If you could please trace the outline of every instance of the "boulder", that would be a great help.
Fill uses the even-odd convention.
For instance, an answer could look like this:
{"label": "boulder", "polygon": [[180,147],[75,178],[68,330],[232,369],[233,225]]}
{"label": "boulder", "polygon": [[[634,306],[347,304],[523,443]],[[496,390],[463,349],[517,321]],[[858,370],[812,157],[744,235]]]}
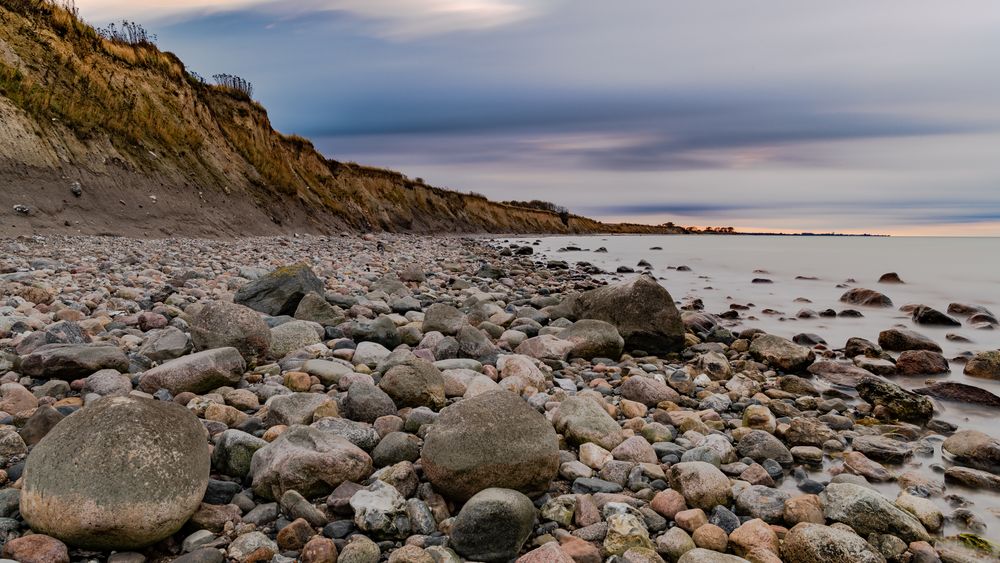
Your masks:
{"label": "boulder", "polygon": [[751,563],[746,559],[734,555],[726,554],[702,548],[696,548],[685,552],[677,561],[677,563]]}
{"label": "boulder", "polygon": [[961,322],[937,310],[927,306],[921,305],[914,308],[912,312],[912,319],[915,323],[924,325],[947,326],[961,326]]}
{"label": "boulder", "polygon": [[447,336],[452,336],[458,333],[459,330],[466,322],[465,316],[457,309],[453,306],[441,303],[434,303],[424,311],[424,318],[422,324],[422,332],[426,334],[433,331],[439,332]]}
{"label": "boulder", "polygon": [[636,375],[627,378],[618,389],[623,398],[641,403],[649,407],[654,407],[664,401],[676,402],[680,401],[680,396],[676,391],[657,379],[649,376]]}
{"label": "boulder", "polygon": [[265,440],[236,429],[228,429],[220,434],[216,439],[215,447],[212,451],[211,462],[214,469],[220,473],[229,476],[242,478],[249,474],[252,458],[256,452],[268,444]]}
{"label": "boulder", "polygon": [[116,346],[104,344],[57,344],[45,344],[20,359],[19,371],[26,376],[37,378],[70,380],[89,375],[103,369],[113,369],[123,372],[128,370],[129,362],[124,353]]}
{"label": "boulder", "polygon": [[966,403],[971,404],[977,404],[995,407],[1000,407],[1000,397],[982,388],[965,384],[953,382],[938,382],[926,387],[913,390],[917,393],[941,399]]}
{"label": "boulder", "polygon": [[781,552],[783,559],[786,563],[885,563],[885,558],[865,540],[856,534],[834,527],[811,523],[798,523],[786,534]]}
{"label": "boulder", "polygon": [[933,416],[933,402],[926,397],[906,390],[898,385],[884,380],[873,378],[864,378],[856,388],[861,398],[874,406],[882,406],[893,419],[920,424],[926,424]]}
{"label": "boulder", "polygon": [[821,378],[839,386],[855,388],[862,379],[875,376],[872,372],[852,364],[838,361],[821,360],[814,363],[808,367],[807,371],[811,374]]}
{"label": "boulder", "polygon": [[266,426],[283,425],[307,425],[312,423],[315,411],[323,405],[332,400],[329,396],[323,394],[299,392],[273,396],[266,401],[267,413],[265,421]]}
{"label": "boulder", "polygon": [[964,370],[964,374],[971,377],[983,378],[995,380],[1000,380],[1000,351],[989,351],[978,354],[966,363]]}
{"label": "boulder", "polygon": [[951,455],[957,463],[986,471],[1000,472],[1000,441],[982,432],[974,430],[961,430],[946,439],[942,445],[943,451]]}
{"label": "boulder", "polygon": [[177,532],[198,508],[208,486],[210,459],[204,429],[198,419],[186,409],[174,403],[130,397],[109,397],[101,400],[62,420],[32,451],[25,466],[20,503],[21,514],[35,532],[50,535],[72,545],[88,549],[121,550],[140,548],[157,542]]}
{"label": "boulder", "polygon": [[737,445],[737,450],[741,456],[750,458],[759,463],[763,463],[766,459],[771,459],[783,465],[790,465],[794,461],[791,452],[778,438],[763,430],[753,430],[741,438]]}
{"label": "boulder", "polygon": [[920,541],[928,541],[930,537],[923,525],[913,516],[897,506],[877,492],[863,486],[850,483],[832,483],[819,495],[825,517],[830,520],[846,524],[854,529],[859,535],[866,537],[871,534],[888,534],[897,536],[907,542]]}
{"label": "boulder", "polygon": [[479,492],[466,502],[455,519],[451,535],[451,545],[458,554],[469,560],[490,563],[507,562],[517,557],[522,547],[531,534],[535,517],[535,509],[530,499],[517,491],[498,488],[490,488]]}
{"label": "boulder", "polygon": [[251,282],[239,289],[234,298],[234,302],[264,313],[270,316],[293,315],[303,298],[310,292],[323,293],[324,283],[318,278],[307,264],[301,263],[277,269]]}
{"label": "boulder", "polygon": [[841,296],[840,301],[849,304],[876,307],[891,307],[893,304],[890,298],[883,294],[875,290],[860,288],[856,288],[848,291]]}
{"label": "boulder", "polygon": [[754,339],[749,348],[750,353],[757,361],[766,362],[770,365],[785,372],[798,372],[807,368],[815,359],[815,355],[811,349],[794,343],[781,337],[774,335],[765,334]]}
{"label": "boulder", "polygon": [[274,328],[270,329],[271,343],[269,350],[269,355],[274,358],[279,359],[294,351],[321,342],[322,329],[319,325],[310,321],[297,320],[281,324]]}
{"label": "boulder", "polygon": [[649,275],[640,275],[621,283],[607,286],[571,296],[554,309],[557,315],[572,319],[593,319],[607,322],[614,326],[624,340],[625,350],[642,350],[651,354],[661,355],[683,350],[685,329],[681,317],[669,292]]}
{"label": "boulder", "polygon": [[335,326],[344,322],[346,318],[344,312],[340,309],[332,305],[321,295],[315,292],[310,292],[304,296],[298,305],[294,313],[296,319],[314,322],[323,326]]}
{"label": "boulder", "polygon": [[613,325],[603,321],[592,319],[581,319],[558,334],[559,338],[573,342],[574,346],[569,353],[569,358],[582,358],[586,360],[591,360],[595,358],[609,358],[615,360],[620,359],[624,346],[624,340]]}
{"label": "boulder", "polygon": [[355,382],[350,385],[342,403],[344,417],[354,421],[373,423],[380,417],[397,414],[397,409],[391,397],[378,387],[368,382]]}
{"label": "boulder", "polygon": [[254,364],[266,356],[271,344],[271,332],[259,314],[250,308],[234,303],[217,301],[206,304],[193,315],[190,325],[191,338],[195,351],[202,351],[230,347],[237,349],[247,363]]}
{"label": "boulder", "polygon": [[187,334],[175,327],[170,326],[163,329],[150,331],[146,335],[146,340],[137,352],[155,362],[163,362],[177,358],[191,352],[192,344]]}
{"label": "boulder", "polygon": [[950,372],[950,367],[947,359],[940,353],[927,350],[909,350],[901,353],[896,362],[896,367],[895,374],[903,376],[920,376],[944,374]]}
{"label": "boulder", "polygon": [[529,406],[523,399],[508,391],[494,391],[461,401],[445,409],[429,428],[421,453],[423,471],[436,490],[449,497],[460,501],[468,499],[480,491],[496,487],[516,490],[529,495],[539,495],[547,490],[559,467],[558,437],[547,419]]}
{"label": "boulder", "polygon": [[429,362],[419,359],[413,359],[389,369],[379,382],[379,387],[391,397],[396,405],[403,407],[416,407],[425,406],[436,410],[444,407],[446,399],[444,379],[440,370]]}
{"label": "boulder", "polygon": [[729,479],[718,468],[711,464],[699,461],[676,463],[669,469],[669,481],[671,488],[681,493],[690,507],[702,509],[708,511],[713,509],[716,505],[728,506],[731,499],[732,493]]}
{"label": "boulder", "polygon": [[70,563],[70,559],[67,546],[57,539],[41,534],[34,534],[26,536],[10,539],[3,545],[2,556],[21,563]]}
{"label": "boulder", "polygon": [[611,450],[620,444],[626,437],[623,430],[613,418],[593,399],[582,396],[572,396],[561,402],[555,412],[552,420],[556,430],[565,436],[570,443],[578,445],[588,442],[592,442],[606,449]]}
{"label": "boulder", "polygon": [[914,331],[906,329],[894,328],[880,332],[878,340],[879,344],[883,349],[891,351],[926,350],[942,353],[941,347],[928,337]]}
{"label": "boulder", "polygon": [[265,499],[278,500],[289,490],[295,490],[308,499],[328,494],[344,481],[358,482],[372,474],[373,464],[368,454],[345,439],[308,426],[291,426],[272,442],[258,450],[253,456],[250,469],[253,491]]}
{"label": "boulder", "polygon": [[160,389],[165,389],[174,395],[184,392],[199,394],[207,392],[222,386],[234,385],[239,382],[246,369],[246,363],[237,349],[231,347],[208,350],[172,360],[145,372],[140,379],[139,389],[147,393],[154,393]]}

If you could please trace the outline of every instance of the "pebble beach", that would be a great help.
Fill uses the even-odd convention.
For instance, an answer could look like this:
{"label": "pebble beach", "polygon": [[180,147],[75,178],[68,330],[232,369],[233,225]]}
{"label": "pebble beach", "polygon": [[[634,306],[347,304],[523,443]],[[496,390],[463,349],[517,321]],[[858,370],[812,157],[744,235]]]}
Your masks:
{"label": "pebble beach", "polygon": [[[46,236],[0,239],[0,537],[3,558],[23,562],[116,561],[367,563],[601,563],[968,563],[1000,560],[1000,432],[941,414],[957,402],[1000,413],[1000,397],[974,382],[1000,381],[1000,351],[982,350],[961,359],[962,383],[942,377],[920,387],[899,379],[948,375],[956,366],[928,326],[968,326],[987,331],[998,324],[993,312],[978,303],[908,306],[909,326],[882,326],[877,339],[859,335],[829,343],[806,334],[788,338],[753,327],[740,307],[710,312],[687,290],[682,298],[637,263],[611,272],[565,253],[543,255],[534,239],[346,234],[242,239],[233,241]],[[898,309],[879,287],[844,286],[841,310]]]}

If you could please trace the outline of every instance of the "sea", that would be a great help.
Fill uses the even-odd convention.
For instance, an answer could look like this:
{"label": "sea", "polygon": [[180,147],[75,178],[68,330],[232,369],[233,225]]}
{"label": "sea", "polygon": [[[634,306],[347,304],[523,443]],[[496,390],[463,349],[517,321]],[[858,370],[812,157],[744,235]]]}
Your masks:
{"label": "sea", "polygon": [[[581,236],[508,239],[519,244],[534,245],[536,253],[548,259],[590,263],[609,273],[622,266],[654,275],[680,305],[700,298],[705,312],[719,314],[729,310],[733,304],[750,307],[740,311],[740,318],[724,322],[726,327],[736,333],[745,328],[756,328],[791,339],[802,332],[820,336],[831,349],[843,348],[849,337],[860,337],[876,342],[882,330],[902,326],[929,336],[939,344],[951,362],[951,374],[931,377],[893,377],[893,381],[907,388],[925,387],[931,381],[953,381],[978,386],[1000,396],[1000,382],[963,375],[963,358],[980,351],[1000,349],[1000,327],[980,328],[969,326],[962,317],[962,327],[935,327],[916,324],[899,308],[909,304],[924,304],[946,313],[950,303],[978,305],[1000,314],[1000,238],[928,237],[770,236],[718,235],[624,236]],[[996,408],[934,400],[940,417],[962,429],[977,429],[1000,439],[1000,408]],[[989,524],[988,538],[1000,540],[1000,492],[975,491],[949,485],[948,492],[958,494],[972,503],[968,508]],[[840,297],[851,288],[870,288],[884,293],[894,302],[891,308],[861,307],[840,302]],[[939,444],[933,457],[915,457],[906,465],[886,467],[897,473],[914,470],[939,479],[948,462],[941,457]],[[861,318],[835,317],[797,318],[803,308],[815,311],[854,309],[863,313]],[[895,483],[874,485],[891,499],[899,493]],[[892,272],[898,274],[903,284],[878,283],[881,275]],[[955,502],[935,497],[946,515],[954,510]],[[612,281],[638,274],[611,273],[600,277]],[[815,478],[825,477],[835,463],[828,463]],[[781,486],[793,491],[796,484],[787,477]],[[948,334],[964,336],[969,342],[947,339]],[[968,531],[949,524],[949,532]],[[639,266],[641,260],[650,265],[646,268]]]}

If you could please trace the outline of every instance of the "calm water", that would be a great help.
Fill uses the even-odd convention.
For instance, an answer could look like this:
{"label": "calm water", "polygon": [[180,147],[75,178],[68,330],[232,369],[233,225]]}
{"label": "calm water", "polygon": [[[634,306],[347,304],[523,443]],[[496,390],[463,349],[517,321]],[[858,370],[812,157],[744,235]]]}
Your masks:
{"label": "calm water", "polygon": [[[1000,238],[902,238],[719,236],[604,236],[596,237],[551,237],[540,239],[515,239],[524,245],[541,240],[535,250],[552,259],[589,262],[613,273],[620,266],[636,267],[641,259],[652,265],[652,272],[679,302],[700,297],[707,313],[723,313],[733,304],[752,305],[738,321],[726,322],[731,330],[754,327],[789,338],[802,332],[819,334],[833,348],[842,348],[849,337],[857,336],[876,341],[880,331],[896,326],[913,329],[935,339],[950,359],[966,353],[1000,348],[1000,330],[978,330],[969,326],[942,328],[915,325],[898,307],[914,303],[925,304],[944,312],[952,301],[980,305],[1000,314]],[[963,428],[975,428],[1000,438],[997,421],[1000,409],[936,401],[941,417]],[[1000,493],[973,491],[949,486],[948,492],[960,494],[976,502],[971,508],[989,525],[988,537],[1000,539]],[[896,306],[884,309],[851,306],[838,301],[841,295],[853,286],[875,289],[888,295]],[[804,308],[815,310],[853,308],[863,311],[864,318],[833,318],[795,319],[796,312]],[[964,377],[961,363],[952,363],[952,374],[933,378],[972,384],[1000,394],[1000,382]],[[916,458],[905,467],[890,467],[895,471],[912,470],[935,474],[932,465],[942,463],[940,455],[929,458]],[[929,378],[893,378],[897,383],[909,388],[925,386]],[[886,272],[897,272],[905,285],[878,284],[879,277]],[[969,338],[973,343],[952,342],[944,337],[951,332]],[[892,484],[877,487],[893,499],[899,488]],[[948,516],[952,510],[944,499],[935,499]],[[751,284],[754,278],[768,278],[772,284]],[[559,252],[559,248],[578,246],[582,251]],[[691,267],[691,272],[675,270],[681,265]],[[629,275],[606,275],[609,280]],[[766,308],[781,314],[764,314]],[[808,299],[811,303],[795,302],[799,298]],[[603,246],[608,253],[593,252]]]}

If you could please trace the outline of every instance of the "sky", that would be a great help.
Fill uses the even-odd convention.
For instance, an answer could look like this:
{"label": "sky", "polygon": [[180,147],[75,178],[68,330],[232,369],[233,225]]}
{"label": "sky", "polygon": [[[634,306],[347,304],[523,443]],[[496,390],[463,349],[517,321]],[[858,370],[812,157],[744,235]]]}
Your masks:
{"label": "sky", "polygon": [[252,81],[277,130],[307,136],[330,158],[397,169],[432,184],[504,200],[544,199],[603,220],[737,227],[742,230],[954,235],[1000,235],[1000,6],[996,0],[839,0],[833,3],[786,0],[163,0],[75,0],[85,18],[98,26],[123,17],[144,23],[164,49],[175,52],[199,74],[232,73]]}

